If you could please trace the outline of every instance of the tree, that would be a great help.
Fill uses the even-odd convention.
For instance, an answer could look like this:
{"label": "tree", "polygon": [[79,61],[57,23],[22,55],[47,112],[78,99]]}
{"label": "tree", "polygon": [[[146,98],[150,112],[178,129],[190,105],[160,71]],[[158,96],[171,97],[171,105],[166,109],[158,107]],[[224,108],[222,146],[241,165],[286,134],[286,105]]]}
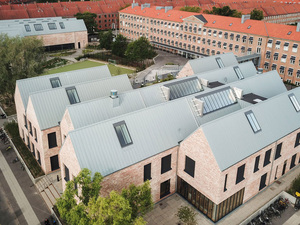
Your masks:
{"label": "tree", "polygon": [[128,46],[125,52],[125,56],[131,61],[136,62],[143,62],[145,59],[149,58],[153,58],[156,54],[153,48],[148,40],[144,37],[140,37],[139,39],[128,44]]}
{"label": "tree", "polygon": [[124,57],[125,53],[126,50],[128,45],[128,41],[126,37],[120,34],[118,35],[117,36],[115,40],[112,44],[112,53],[115,55],[122,57]]}
{"label": "tree", "polygon": [[253,9],[250,13],[250,19],[257,20],[263,20],[264,17],[263,12],[262,10],[259,10],[255,8],[256,9]]}
{"label": "tree", "polygon": [[97,32],[97,24],[95,20],[97,17],[98,16],[94,13],[86,12],[82,13],[78,13],[74,15],[77,19],[83,19],[85,24],[87,28],[88,33],[91,34],[95,32],[96,30]]}
{"label": "tree", "polygon": [[185,224],[188,225],[196,225],[195,215],[196,215],[194,211],[190,207],[186,206],[181,206],[178,211],[176,215],[177,215],[177,216],[180,220],[181,221]]}
{"label": "tree", "polygon": [[115,191],[112,191],[108,197],[98,196],[101,188],[101,182],[103,178],[100,173],[95,173],[92,178],[91,173],[88,169],[83,169],[75,179],[67,182],[65,191],[61,197],[57,202],[56,206],[61,217],[63,219],[70,225],[74,225],[78,224],[83,225],[92,225],[96,224],[105,225],[145,225],[146,223],[141,216],[145,215],[148,210],[152,209],[153,205],[151,194],[151,190],[149,180],[140,186],[130,185],[128,189],[123,189],[121,195]]}
{"label": "tree", "polygon": [[110,50],[112,47],[113,39],[113,35],[112,30],[107,30],[109,31],[104,31],[100,32],[99,36],[100,42],[100,48],[104,48],[108,50]]}
{"label": "tree", "polygon": [[201,8],[196,6],[187,6],[180,8],[180,11],[194,12],[199,13],[201,10]]}
{"label": "tree", "polygon": [[221,8],[216,7],[212,7],[214,8],[210,11],[208,10],[204,10],[204,13],[217,15],[233,17],[238,17],[239,19],[242,15],[242,13],[236,10],[232,10],[229,6],[225,6]]}
{"label": "tree", "polygon": [[9,37],[5,34],[0,34],[0,88],[0,94],[6,96],[12,103],[15,89],[16,80],[21,79],[37,76],[38,74],[42,73],[43,69],[43,65],[46,59],[42,40],[32,37],[20,38],[22,37]]}

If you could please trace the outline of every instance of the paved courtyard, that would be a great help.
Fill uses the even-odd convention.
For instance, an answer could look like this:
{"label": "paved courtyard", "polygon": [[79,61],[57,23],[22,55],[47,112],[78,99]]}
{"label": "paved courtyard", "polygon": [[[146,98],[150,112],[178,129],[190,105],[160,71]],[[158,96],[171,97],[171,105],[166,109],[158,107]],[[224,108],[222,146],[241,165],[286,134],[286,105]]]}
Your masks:
{"label": "paved courtyard", "polygon": [[[234,225],[242,223],[245,219],[249,217],[254,213],[260,208],[279,194],[283,191],[287,189],[291,183],[300,173],[300,163],[299,165],[283,177],[278,180],[281,182],[276,182],[271,185],[260,193],[241,206],[236,209],[230,213],[218,222],[214,223],[210,220],[202,213],[195,209],[197,222],[198,225],[210,225],[214,224],[221,225]],[[177,225],[179,221],[176,215],[175,215],[180,207],[180,206],[185,205],[192,207],[190,208],[195,208],[190,204],[177,193],[169,197],[154,205],[154,209],[145,216],[145,219],[148,223],[148,225]],[[296,211],[295,212],[291,205],[288,210],[282,214],[282,218],[278,219],[273,219],[272,223],[276,225],[300,225],[300,210]]]}

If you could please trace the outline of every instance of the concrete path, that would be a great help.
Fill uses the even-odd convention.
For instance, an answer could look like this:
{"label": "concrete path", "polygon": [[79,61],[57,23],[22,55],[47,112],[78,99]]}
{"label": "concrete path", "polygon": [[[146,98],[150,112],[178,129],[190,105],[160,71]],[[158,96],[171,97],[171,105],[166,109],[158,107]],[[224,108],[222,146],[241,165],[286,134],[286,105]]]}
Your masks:
{"label": "concrete path", "polygon": [[31,225],[35,225],[40,224],[40,223],[30,204],[25,195],[8,164],[5,159],[1,151],[0,152],[0,168],[3,173],[4,177],[8,184],[24,216],[27,222],[27,224]]}

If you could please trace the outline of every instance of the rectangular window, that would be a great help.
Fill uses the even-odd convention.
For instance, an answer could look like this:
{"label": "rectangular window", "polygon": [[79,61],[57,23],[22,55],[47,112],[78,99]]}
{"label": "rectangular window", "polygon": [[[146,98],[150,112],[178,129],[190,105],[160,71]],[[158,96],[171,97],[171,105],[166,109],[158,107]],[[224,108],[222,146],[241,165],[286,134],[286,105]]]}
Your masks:
{"label": "rectangular window", "polygon": [[34,24],[34,27],[36,31],[43,31],[43,27],[42,24]]}
{"label": "rectangular window", "polygon": [[37,132],[35,126],[34,129],[34,136],[37,143],[38,141],[37,136]]}
{"label": "rectangular window", "polygon": [[290,167],[291,170],[294,166],[295,167],[296,164],[295,163],[297,154],[294,154],[292,157]]}
{"label": "rectangular window", "polygon": [[236,184],[237,184],[244,180],[245,178],[244,179],[245,164],[241,165],[243,166],[238,167],[236,180]]}
{"label": "rectangular window", "polygon": [[48,23],[48,26],[50,30],[56,30],[57,28],[55,23]]}
{"label": "rectangular window", "polygon": [[289,97],[296,111],[299,112],[300,111],[300,107],[299,103],[294,94],[289,94]]}
{"label": "rectangular window", "polygon": [[228,174],[225,175],[224,188],[224,192],[228,191],[227,190],[227,180]]}
{"label": "rectangular window", "polygon": [[221,58],[216,58],[216,61],[219,67],[220,68],[224,68],[225,66]]}
{"label": "rectangular window", "polygon": [[275,156],[275,160],[281,157],[281,153],[282,143],[281,143],[277,145],[276,150]]}
{"label": "rectangular window", "polygon": [[25,26],[24,24],[26,32],[31,32],[31,30],[30,25],[26,24]]}
{"label": "rectangular window", "polygon": [[171,170],[172,169],[171,166],[171,155],[172,154],[168,155],[162,158],[161,161],[161,174],[162,174]]}
{"label": "rectangular window", "polygon": [[265,152],[264,164],[263,165],[264,167],[270,163],[270,161],[271,149]]}
{"label": "rectangular window", "polygon": [[133,143],[127,127],[125,121],[120,121],[120,122],[113,124],[115,130],[121,146],[122,148],[127,146]]}
{"label": "rectangular window", "polygon": [[23,115],[24,117],[24,125],[27,130],[27,119],[25,115]]}
{"label": "rectangular window", "polygon": [[262,190],[265,186],[266,188],[266,183],[267,173],[261,176],[261,178],[260,183],[259,190]]}
{"label": "rectangular window", "polygon": [[60,27],[61,29],[65,29],[65,26],[63,22],[59,22]]}
{"label": "rectangular window", "polygon": [[56,132],[52,132],[54,133],[49,133],[48,136],[48,143],[49,149],[56,147],[57,147]]}
{"label": "rectangular window", "polygon": [[240,80],[243,79],[244,79],[244,77],[239,67],[234,67],[234,70],[237,76]]}
{"label": "rectangular window", "polygon": [[65,165],[64,164],[65,171],[65,175],[64,179],[67,183],[70,179],[69,176],[69,170],[67,166]]}
{"label": "rectangular window", "polygon": [[296,139],[294,147],[298,147],[296,146],[300,145],[300,133],[298,133],[296,137]]}
{"label": "rectangular window", "polygon": [[29,127],[29,132],[32,136],[33,133],[32,132],[32,125],[30,121],[28,121]]}
{"label": "rectangular window", "polygon": [[195,161],[190,158],[187,156],[186,155],[185,165],[185,169],[183,170],[191,176],[194,177],[195,165]]}
{"label": "rectangular window", "polygon": [[71,88],[66,88],[66,91],[71,105],[72,104],[79,103],[80,101],[77,91],[75,87],[69,87]]}
{"label": "rectangular window", "polygon": [[257,156],[255,160],[254,171],[253,170],[254,173],[258,171],[259,169],[259,164],[260,156]]}
{"label": "rectangular window", "polygon": [[50,78],[50,80],[52,88],[61,87],[61,83],[59,78],[57,77],[53,78]]}
{"label": "rectangular window", "polygon": [[253,132],[256,133],[260,131],[261,131],[261,129],[259,125],[253,112],[251,110],[247,112],[245,112],[245,114],[246,116],[250,125],[251,125]]}
{"label": "rectangular window", "polygon": [[150,163],[144,166],[144,182],[148,180],[149,180],[153,179],[151,177],[151,163]]}

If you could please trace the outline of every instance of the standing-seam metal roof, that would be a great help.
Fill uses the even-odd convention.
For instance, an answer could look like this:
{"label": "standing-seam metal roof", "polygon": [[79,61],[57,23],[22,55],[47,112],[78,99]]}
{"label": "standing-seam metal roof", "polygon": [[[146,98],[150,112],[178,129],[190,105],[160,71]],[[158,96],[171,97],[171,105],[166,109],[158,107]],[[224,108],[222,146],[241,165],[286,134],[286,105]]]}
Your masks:
{"label": "standing-seam metal roof", "polygon": [[18,88],[22,99],[25,110],[26,110],[29,96],[32,93],[49,89],[53,89],[50,82],[50,78],[58,77],[60,80],[62,86],[65,86],[99,79],[111,77],[110,71],[106,65],[102,66],[94,67],[90,68],[82,69],[66,72],[40,76],[24,79],[19,80],[15,81]]}
{"label": "standing-seam metal roof", "polygon": [[[29,96],[32,102],[41,131],[42,130],[52,127],[57,126],[61,120],[66,108],[70,103],[65,88],[67,87],[61,87],[48,90],[34,93]],[[81,103],[82,102],[110,95],[110,90],[116,89],[121,92],[132,90],[132,87],[127,75],[119,75],[119,76],[102,79],[73,85],[76,89]]]}

